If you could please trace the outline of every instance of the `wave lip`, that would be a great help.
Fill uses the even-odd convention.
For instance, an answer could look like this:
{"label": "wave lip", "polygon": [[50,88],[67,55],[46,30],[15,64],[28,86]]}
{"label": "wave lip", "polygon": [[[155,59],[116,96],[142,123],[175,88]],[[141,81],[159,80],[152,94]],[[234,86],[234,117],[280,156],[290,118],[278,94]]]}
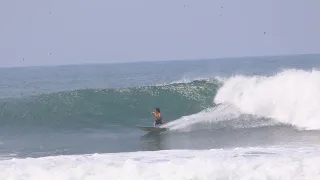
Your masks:
{"label": "wave lip", "polygon": [[320,129],[320,70],[305,71],[292,69],[293,70],[285,70],[273,76],[235,76],[230,78],[225,81],[222,87],[218,90],[214,100],[215,103],[231,104],[239,108],[242,113],[244,113],[267,118],[271,118],[281,123],[292,125],[300,129],[313,130]]}

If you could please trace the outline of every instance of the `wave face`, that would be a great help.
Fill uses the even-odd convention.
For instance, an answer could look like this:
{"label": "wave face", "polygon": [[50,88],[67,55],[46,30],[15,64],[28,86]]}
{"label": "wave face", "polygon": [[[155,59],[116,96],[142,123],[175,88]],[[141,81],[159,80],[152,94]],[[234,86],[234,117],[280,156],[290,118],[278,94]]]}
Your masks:
{"label": "wave face", "polygon": [[164,120],[173,119],[186,115],[196,113],[214,105],[212,100],[220,84],[218,80],[199,80],[195,81],[182,83],[176,83],[165,85],[127,88],[119,89],[90,89],[60,92],[22,98],[1,99],[0,104],[0,126],[3,127],[9,126],[14,127],[45,127],[65,129],[82,128],[108,128],[113,129],[116,127],[130,127],[138,125],[136,124],[152,125],[153,119],[151,112],[154,107],[159,107],[163,113]]}
{"label": "wave face", "polygon": [[293,70],[286,70],[272,76],[235,76],[226,80],[223,85],[218,91],[213,102],[217,103],[230,104],[238,108],[241,113],[250,114],[259,117],[271,118],[280,123],[288,124],[296,127],[300,129],[304,129],[311,130],[320,129],[320,71],[316,70],[307,71],[291,69]]}

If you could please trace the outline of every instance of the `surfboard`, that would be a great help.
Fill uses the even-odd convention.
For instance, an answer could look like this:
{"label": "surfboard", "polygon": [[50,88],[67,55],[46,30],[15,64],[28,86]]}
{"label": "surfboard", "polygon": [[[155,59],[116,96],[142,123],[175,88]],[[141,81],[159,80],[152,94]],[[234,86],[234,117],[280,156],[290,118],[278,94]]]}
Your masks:
{"label": "surfboard", "polygon": [[166,131],[167,129],[167,128],[153,127],[146,127],[138,126],[138,128],[144,131],[153,132],[157,132]]}

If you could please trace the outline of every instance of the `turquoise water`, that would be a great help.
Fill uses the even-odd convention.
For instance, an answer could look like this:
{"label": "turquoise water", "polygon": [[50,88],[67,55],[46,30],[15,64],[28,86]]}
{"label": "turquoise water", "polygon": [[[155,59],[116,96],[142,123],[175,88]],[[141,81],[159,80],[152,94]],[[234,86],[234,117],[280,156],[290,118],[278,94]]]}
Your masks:
{"label": "turquoise water", "polygon": [[[129,152],[149,150],[153,151],[175,149],[202,149],[276,145],[281,144],[292,144],[304,142],[314,144],[320,143],[316,137],[320,135],[318,131],[307,131],[302,128],[319,127],[311,122],[304,124],[296,120],[292,122],[272,111],[262,112],[254,107],[262,107],[266,109],[277,105],[270,103],[264,103],[263,97],[269,94],[279,106],[281,87],[285,82],[294,83],[297,78],[296,89],[284,88],[289,94],[293,94],[291,99],[298,101],[299,97],[292,91],[299,90],[299,79],[303,82],[310,80],[308,88],[312,90],[318,79],[316,68],[320,68],[320,55],[300,55],[298,56],[262,57],[185,61],[149,62],[99,65],[77,65],[49,67],[6,68],[0,69],[1,80],[0,87],[0,153],[2,158],[18,157],[18,158],[76,154]],[[154,107],[160,107],[163,117],[171,131],[160,134],[148,134],[138,129],[137,125],[152,126],[153,118],[151,112]],[[238,102],[247,91],[241,91],[244,87],[252,87],[252,100],[248,101],[249,96],[242,100],[248,104]],[[257,94],[256,87],[260,90],[259,81],[268,80],[264,89],[266,93]],[[284,83],[277,84],[276,78],[285,78]],[[261,104],[254,103],[250,105],[253,100],[261,98]],[[289,119],[295,119],[296,114],[291,113]],[[305,79],[304,73],[309,73],[310,78]],[[226,97],[222,92],[231,94]],[[295,112],[293,108],[287,111]],[[302,120],[305,116],[299,116]]]}

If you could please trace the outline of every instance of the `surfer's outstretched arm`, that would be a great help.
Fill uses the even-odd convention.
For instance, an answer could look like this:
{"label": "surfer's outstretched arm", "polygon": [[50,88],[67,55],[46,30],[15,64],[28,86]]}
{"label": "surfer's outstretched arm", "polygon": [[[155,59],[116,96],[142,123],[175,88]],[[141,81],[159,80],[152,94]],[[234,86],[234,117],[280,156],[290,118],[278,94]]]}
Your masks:
{"label": "surfer's outstretched arm", "polygon": [[154,120],[154,127],[156,127],[156,122]]}

